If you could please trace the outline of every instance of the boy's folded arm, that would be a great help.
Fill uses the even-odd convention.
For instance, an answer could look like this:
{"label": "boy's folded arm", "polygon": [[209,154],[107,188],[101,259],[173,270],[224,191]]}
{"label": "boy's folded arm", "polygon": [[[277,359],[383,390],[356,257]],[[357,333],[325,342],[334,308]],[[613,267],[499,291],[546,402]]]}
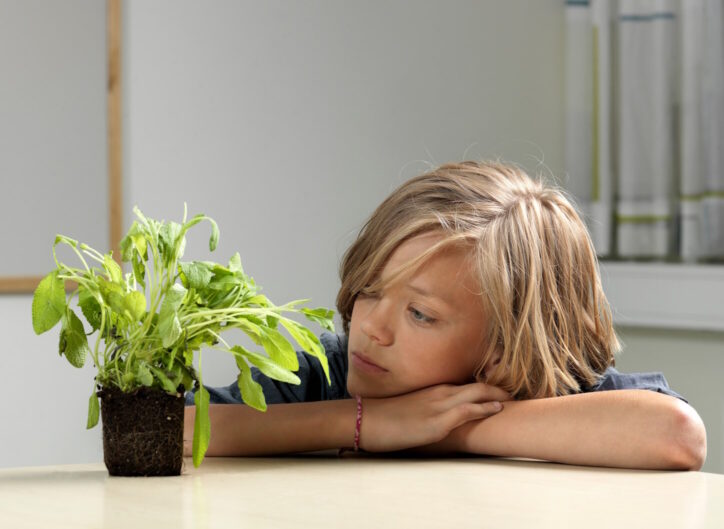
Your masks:
{"label": "boy's folded arm", "polygon": [[700,469],[706,457],[706,432],[703,422],[692,407],[676,398],[647,390],[615,390],[579,394],[550,398],[505,402],[503,411],[483,420],[472,421],[454,430],[443,444],[456,447],[457,451],[498,456],[531,458],[573,464],[648,469]]}
{"label": "boy's folded arm", "polygon": [[[264,413],[242,404],[211,404],[210,409],[211,437],[206,456],[249,456],[283,454],[332,449],[351,446],[354,440],[356,403],[353,399],[279,404],[270,404]],[[184,433],[184,454],[190,456],[196,406],[187,406],[185,410]]]}

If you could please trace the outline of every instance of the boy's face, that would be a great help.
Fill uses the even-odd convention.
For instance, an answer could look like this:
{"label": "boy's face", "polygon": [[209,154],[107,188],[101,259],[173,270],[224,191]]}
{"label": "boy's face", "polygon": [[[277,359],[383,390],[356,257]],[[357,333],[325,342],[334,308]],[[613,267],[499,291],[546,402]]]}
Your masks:
{"label": "boy's face", "polygon": [[[485,319],[479,284],[475,278],[465,248],[451,248],[444,250],[428,260],[412,274],[390,285],[377,296],[359,295],[354,303],[349,330],[347,390],[350,394],[371,397],[385,397],[403,394],[430,386],[444,383],[463,384],[472,382],[474,370],[482,356]],[[419,255],[441,239],[441,234],[428,233],[410,239],[402,244],[394,251],[382,272],[383,279],[396,269]],[[356,355],[362,355],[382,368],[377,370],[361,366]]]}

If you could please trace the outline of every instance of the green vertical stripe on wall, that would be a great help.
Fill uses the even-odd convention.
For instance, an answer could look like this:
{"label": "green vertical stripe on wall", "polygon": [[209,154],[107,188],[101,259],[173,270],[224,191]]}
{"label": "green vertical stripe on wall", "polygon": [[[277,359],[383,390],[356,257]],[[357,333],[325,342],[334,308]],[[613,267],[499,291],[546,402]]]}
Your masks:
{"label": "green vertical stripe on wall", "polygon": [[592,201],[596,202],[600,200],[599,183],[599,126],[599,84],[598,41],[598,29],[594,24],[592,33],[593,41],[593,131],[592,137],[593,139],[592,162]]}
{"label": "green vertical stripe on wall", "polygon": [[709,192],[704,192],[696,194],[683,195],[679,196],[681,201],[697,201],[701,200],[705,198],[724,198],[724,191],[707,191]]}
{"label": "green vertical stripe on wall", "polygon": [[619,224],[643,224],[656,223],[670,220],[670,215],[625,215],[617,214],[616,219]]}

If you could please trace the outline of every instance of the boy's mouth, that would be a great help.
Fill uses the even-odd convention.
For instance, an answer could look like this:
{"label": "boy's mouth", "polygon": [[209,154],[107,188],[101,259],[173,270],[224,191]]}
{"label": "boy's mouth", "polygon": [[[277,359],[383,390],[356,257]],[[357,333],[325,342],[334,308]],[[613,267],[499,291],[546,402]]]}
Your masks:
{"label": "boy's mouth", "polygon": [[356,367],[368,372],[387,372],[387,370],[381,366],[373,362],[373,361],[357,352],[352,352],[352,360]]}

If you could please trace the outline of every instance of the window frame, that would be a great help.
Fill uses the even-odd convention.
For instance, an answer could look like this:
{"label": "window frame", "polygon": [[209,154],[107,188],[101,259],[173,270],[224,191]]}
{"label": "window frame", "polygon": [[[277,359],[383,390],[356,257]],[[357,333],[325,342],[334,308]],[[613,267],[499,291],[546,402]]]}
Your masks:
{"label": "window frame", "polygon": [[724,266],[699,264],[641,263],[606,261],[601,260],[600,267],[603,287],[612,309],[614,324],[618,326],[666,328],[707,331],[724,331]]}

